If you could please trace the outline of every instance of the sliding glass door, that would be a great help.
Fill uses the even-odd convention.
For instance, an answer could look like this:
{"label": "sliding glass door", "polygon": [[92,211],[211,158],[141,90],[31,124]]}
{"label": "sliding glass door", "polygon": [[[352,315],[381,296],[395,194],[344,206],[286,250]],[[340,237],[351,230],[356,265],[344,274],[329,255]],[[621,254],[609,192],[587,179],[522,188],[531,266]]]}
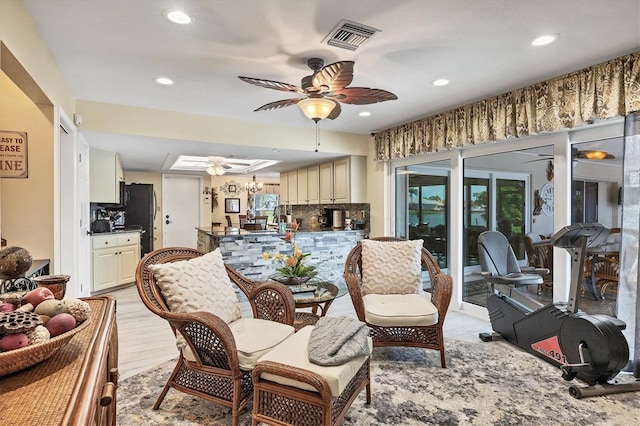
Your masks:
{"label": "sliding glass door", "polygon": [[441,163],[434,163],[405,167],[396,168],[396,195],[398,199],[396,206],[396,235],[413,240],[422,239],[424,245],[435,257],[441,268],[446,269],[448,265],[448,233],[449,210],[448,206],[449,182],[449,161]]}
{"label": "sliding glass door", "polygon": [[509,241],[518,259],[525,259],[523,238],[525,234],[525,228],[526,184],[526,180],[516,179],[496,179],[496,207],[497,230],[504,234]]}

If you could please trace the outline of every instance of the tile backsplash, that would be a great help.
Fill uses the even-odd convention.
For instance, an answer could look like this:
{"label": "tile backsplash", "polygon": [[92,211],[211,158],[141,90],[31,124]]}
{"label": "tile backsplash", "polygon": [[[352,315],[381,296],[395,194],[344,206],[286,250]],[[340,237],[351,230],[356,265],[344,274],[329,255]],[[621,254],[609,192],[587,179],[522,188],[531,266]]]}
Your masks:
{"label": "tile backsplash", "polygon": [[[281,205],[281,214],[285,214],[285,208],[288,208],[293,218],[302,218],[299,230],[311,231],[311,216],[323,216],[325,208],[344,211],[344,218],[350,218],[355,229],[360,229],[369,230],[370,210],[370,203],[348,203],[346,204],[323,204],[301,205]],[[364,222],[358,222],[358,217],[362,214],[359,212],[364,212]]]}

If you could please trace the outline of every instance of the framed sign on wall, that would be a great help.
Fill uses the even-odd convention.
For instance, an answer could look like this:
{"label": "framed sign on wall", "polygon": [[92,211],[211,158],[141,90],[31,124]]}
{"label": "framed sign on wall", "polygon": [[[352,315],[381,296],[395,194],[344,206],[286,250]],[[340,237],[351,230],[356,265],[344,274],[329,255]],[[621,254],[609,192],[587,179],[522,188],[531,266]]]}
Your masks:
{"label": "framed sign on wall", "polygon": [[5,178],[28,178],[28,173],[27,132],[11,131],[0,131],[0,177]]}
{"label": "framed sign on wall", "polygon": [[225,198],[225,213],[240,213],[240,198]]}

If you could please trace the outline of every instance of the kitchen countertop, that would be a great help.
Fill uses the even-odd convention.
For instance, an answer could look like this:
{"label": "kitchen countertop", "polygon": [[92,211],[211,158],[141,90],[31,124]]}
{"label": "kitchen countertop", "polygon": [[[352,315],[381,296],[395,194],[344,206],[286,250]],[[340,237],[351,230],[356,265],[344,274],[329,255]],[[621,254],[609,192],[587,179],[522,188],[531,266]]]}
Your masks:
{"label": "kitchen countertop", "polygon": [[113,231],[105,232],[91,232],[91,235],[107,235],[125,233],[134,232],[138,232],[142,233],[143,231],[142,227],[138,226],[129,226],[131,227],[127,227],[120,229],[114,229]]}
{"label": "kitchen countertop", "polygon": [[[280,232],[276,230],[255,230],[257,231],[240,229],[235,231],[213,231],[207,228],[200,228],[196,228],[199,232],[204,232],[209,235],[214,237],[221,236],[233,236],[256,235],[285,235],[285,232]],[[295,232],[299,234],[305,233],[346,232],[351,232],[360,231],[367,232],[367,230],[362,229],[352,230],[348,230],[339,229],[335,230],[331,228],[322,228],[316,231],[306,230],[300,230]]]}

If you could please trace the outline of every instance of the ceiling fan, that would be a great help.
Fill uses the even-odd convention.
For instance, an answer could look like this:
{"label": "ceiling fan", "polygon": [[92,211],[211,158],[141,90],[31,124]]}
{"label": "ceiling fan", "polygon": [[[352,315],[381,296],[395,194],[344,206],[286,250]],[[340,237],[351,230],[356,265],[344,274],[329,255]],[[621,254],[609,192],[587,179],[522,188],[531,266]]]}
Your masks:
{"label": "ceiling fan", "polygon": [[316,122],[325,118],[334,119],[340,115],[341,111],[340,103],[362,105],[398,99],[396,95],[385,90],[360,87],[346,87],[353,81],[354,61],[341,61],[324,66],[324,61],[319,58],[310,58],[307,62],[308,67],[312,70],[313,74],[303,77],[300,86],[276,81],[257,78],[238,76],[240,80],[258,86],[281,91],[296,93],[305,96],[281,100],[266,104],[253,111],[267,111],[297,104],[305,115]]}
{"label": "ceiling fan", "polygon": [[[578,159],[587,160],[594,160],[615,159],[614,155],[602,150],[579,150],[576,148],[572,148],[572,157],[573,161],[577,161]],[[539,161],[553,160],[553,155],[541,154],[537,154],[544,157],[546,157],[538,159],[525,162],[527,163]]]}
{"label": "ceiling fan", "polygon": [[231,160],[223,157],[215,156],[208,156],[207,159],[208,166],[205,171],[209,174],[214,176],[218,175],[222,175],[226,173],[226,171],[232,169],[233,166],[248,167],[252,165],[251,163],[243,162],[235,160]]}

